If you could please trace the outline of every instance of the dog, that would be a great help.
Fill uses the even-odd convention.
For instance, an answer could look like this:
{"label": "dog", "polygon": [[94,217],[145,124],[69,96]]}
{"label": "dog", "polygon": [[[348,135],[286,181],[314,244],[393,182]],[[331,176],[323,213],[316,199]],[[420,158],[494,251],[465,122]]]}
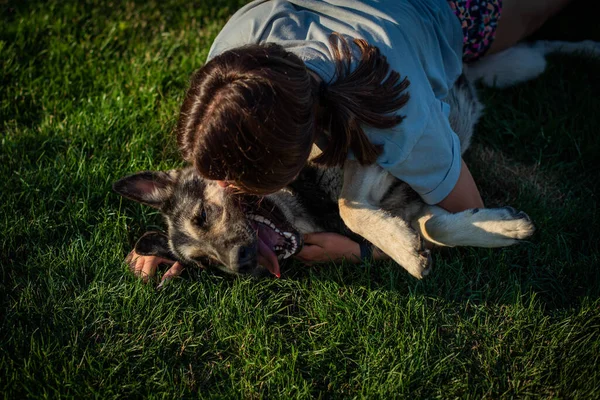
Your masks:
{"label": "dog", "polygon": [[[138,240],[134,251],[141,255],[151,255],[178,261],[181,265],[217,268],[227,273],[242,275],[281,275],[280,263],[298,253],[303,245],[303,234],[315,232],[335,232],[371,243],[417,278],[424,278],[431,270],[433,261],[425,242],[440,246],[504,247],[516,244],[532,235],[536,229],[527,214],[510,207],[474,209],[452,214],[439,207],[428,205],[407,185],[376,165],[362,166],[354,161],[347,161],[342,168],[323,168],[309,162],[294,182],[278,192],[261,198],[233,193],[195,174],[192,167],[162,172],[143,171],[120,179],[113,186],[114,191],[125,197],[160,210],[167,224],[167,233],[149,232]],[[503,52],[485,57],[474,64],[467,66],[445,100],[450,106],[450,123],[460,140],[462,154],[468,149],[474,129],[483,112],[474,84],[479,81],[488,86],[505,87],[535,78],[545,70],[547,53],[570,53],[582,51],[600,55],[600,43],[588,41],[575,43],[539,41],[528,44],[520,44]],[[319,148],[314,146],[311,159],[319,154]]]}

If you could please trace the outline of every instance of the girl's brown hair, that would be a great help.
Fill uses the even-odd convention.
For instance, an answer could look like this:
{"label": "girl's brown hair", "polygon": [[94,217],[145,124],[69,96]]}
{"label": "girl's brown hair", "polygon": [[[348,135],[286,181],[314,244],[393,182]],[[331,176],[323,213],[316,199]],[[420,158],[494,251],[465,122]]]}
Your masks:
{"label": "girl's brown hair", "polygon": [[364,124],[381,129],[390,128],[401,122],[402,117],[394,113],[408,101],[408,94],[403,92],[410,83],[407,79],[400,80],[399,73],[390,69],[386,59],[377,48],[360,39],[353,40],[361,54],[356,68],[351,71],[352,49],[342,36],[334,33],[329,38],[336,66],[336,80],[324,86],[318,85],[301,59],[276,44],[251,45],[227,51],[214,58],[194,74],[181,109],[177,129],[177,141],[183,157],[194,164],[200,174],[210,179],[231,181],[245,193],[266,194],[282,188],[294,179],[307,162],[313,142],[322,131],[329,132],[329,140],[321,155],[312,161],[325,166],[343,165],[350,150],[361,164],[374,163],[380,150],[370,142],[360,125]]}

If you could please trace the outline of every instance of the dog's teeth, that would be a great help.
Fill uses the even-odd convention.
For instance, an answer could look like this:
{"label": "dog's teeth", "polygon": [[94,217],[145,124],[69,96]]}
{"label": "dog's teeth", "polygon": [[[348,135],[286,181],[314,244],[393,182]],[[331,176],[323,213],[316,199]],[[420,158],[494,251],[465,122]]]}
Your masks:
{"label": "dog's teeth", "polygon": [[274,224],[268,219],[264,217],[260,216],[258,216],[258,221],[272,228],[272,229],[274,228]]}
{"label": "dog's teeth", "polygon": [[293,237],[291,233],[289,232],[283,232],[283,234],[286,238],[290,238]]}
{"label": "dog's teeth", "polygon": [[291,253],[286,250],[283,258],[286,259],[290,257],[291,255]]}

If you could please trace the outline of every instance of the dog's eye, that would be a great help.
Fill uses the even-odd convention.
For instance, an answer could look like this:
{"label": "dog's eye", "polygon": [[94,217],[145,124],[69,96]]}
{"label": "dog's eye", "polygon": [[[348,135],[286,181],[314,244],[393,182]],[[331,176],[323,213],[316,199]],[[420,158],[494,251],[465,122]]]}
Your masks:
{"label": "dog's eye", "polygon": [[207,218],[206,211],[203,207],[200,214],[194,217],[193,222],[196,226],[201,227],[205,224]]}

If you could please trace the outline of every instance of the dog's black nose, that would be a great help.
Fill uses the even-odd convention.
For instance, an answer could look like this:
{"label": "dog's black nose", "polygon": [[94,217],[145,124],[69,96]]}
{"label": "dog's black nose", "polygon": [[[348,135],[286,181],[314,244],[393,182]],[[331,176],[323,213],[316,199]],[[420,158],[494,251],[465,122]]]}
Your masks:
{"label": "dog's black nose", "polygon": [[244,263],[248,261],[254,261],[256,257],[257,249],[258,248],[255,245],[251,246],[243,246],[239,248],[238,253],[238,259],[239,263]]}
{"label": "dog's black nose", "polygon": [[252,246],[241,246],[238,251],[238,273],[247,273],[252,271],[256,265],[257,248],[256,244]]}

